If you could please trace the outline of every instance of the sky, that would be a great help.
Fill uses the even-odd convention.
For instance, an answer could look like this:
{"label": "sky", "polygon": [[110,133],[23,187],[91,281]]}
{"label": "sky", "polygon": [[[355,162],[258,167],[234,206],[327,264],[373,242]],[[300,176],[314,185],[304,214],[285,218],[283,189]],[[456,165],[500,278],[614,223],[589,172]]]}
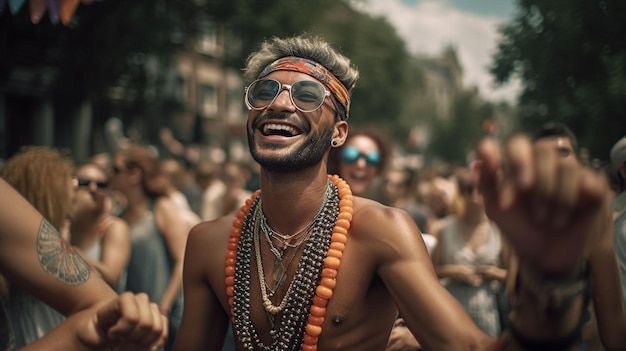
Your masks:
{"label": "sky", "polygon": [[464,72],[464,83],[465,87],[478,86],[481,96],[490,101],[496,102],[505,100],[513,103],[520,90],[520,83],[515,80],[504,86],[496,87],[488,70],[499,37],[498,26],[513,17],[516,9],[515,0],[363,0],[355,2],[357,7],[372,15],[385,17],[395,28],[400,37],[404,38],[411,53],[418,55],[438,56],[446,46],[451,45],[455,47]]}

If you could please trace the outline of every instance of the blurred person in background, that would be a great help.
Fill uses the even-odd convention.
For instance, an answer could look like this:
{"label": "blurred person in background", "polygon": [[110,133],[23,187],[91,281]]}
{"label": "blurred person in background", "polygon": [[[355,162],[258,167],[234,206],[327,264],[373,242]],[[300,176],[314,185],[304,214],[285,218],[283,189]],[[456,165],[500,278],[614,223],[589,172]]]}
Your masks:
{"label": "blurred person in background", "polygon": [[186,184],[184,165],[178,160],[174,158],[164,158],[159,160],[159,169],[162,175],[166,177],[168,181],[167,190],[168,195],[172,200],[180,212],[180,215],[187,224],[189,229],[200,222],[202,218],[192,210],[187,197],[181,190]]}
{"label": "blurred person in background", "polygon": [[126,290],[137,293],[146,292],[151,300],[157,302],[162,313],[169,317],[169,325],[170,337],[164,349],[170,350],[178,329],[183,308],[182,281],[183,258],[188,231],[188,226],[179,214],[177,207],[168,195],[168,181],[159,171],[159,165],[157,157],[151,148],[135,144],[118,152],[114,157],[112,185],[124,195],[127,201],[127,206],[120,215],[129,224],[131,240],[131,257],[127,267]]}
{"label": "blurred person in background", "polygon": [[[583,325],[580,332],[576,337],[577,350],[599,351],[604,349],[611,350],[626,350],[626,339],[624,332],[626,328],[626,310],[622,296],[604,293],[600,299],[600,291],[607,292],[620,291],[618,287],[620,282],[619,261],[621,250],[616,231],[597,242],[597,248],[591,256],[589,262],[589,268],[592,279],[590,290],[591,295],[586,306]],[[577,137],[567,125],[557,122],[549,122],[542,125],[535,133],[533,137],[533,143],[542,157],[546,157],[547,150],[552,150],[557,156],[558,162],[572,168],[581,165],[589,166],[579,154],[580,150]],[[620,155],[620,145],[618,141],[611,153],[612,169],[618,169],[617,163],[626,161],[626,156]],[[612,218],[605,218],[608,223],[613,224]],[[517,265],[514,261],[511,265],[514,270]],[[613,211],[615,211],[615,200],[613,200]],[[555,218],[562,221],[568,219]]]}
{"label": "blurred person in background", "polygon": [[[615,293],[620,290],[618,286],[615,251],[613,247],[612,235],[605,234],[596,237],[597,241],[592,240],[594,249],[585,268],[592,279],[585,290],[583,303],[587,306],[583,311],[582,318],[578,328],[569,336],[569,341],[572,345],[571,350],[601,351],[606,350],[623,350],[626,346],[626,339],[623,334],[626,327],[626,318],[624,305]],[[585,164],[577,152],[577,140],[572,131],[566,125],[551,122],[544,125],[533,136],[536,157],[542,158],[547,162],[555,161],[563,167],[566,171]],[[518,281],[509,279],[506,289],[510,298],[502,304],[514,308],[517,303],[513,297],[518,289]],[[520,269],[519,262],[516,256],[512,254],[509,261],[508,275],[517,276]],[[596,221],[598,228],[611,227],[601,223],[601,216]],[[406,345],[412,345],[415,341],[407,338]],[[517,316],[509,315],[508,323]],[[534,208],[541,207],[542,203],[535,203]],[[611,191],[607,189],[607,197],[611,196]],[[557,345],[552,345],[549,349],[557,349]],[[563,221],[557,216],[553,221]],[[534,345],[526,347],[530,349],[535,349]],[[542,172],[550,171],[545,168]],[[550,160],[551,156],[557,158]],[[400,335],[406,338],[406,334]]]}
{"label": "blurred person in background", "polygon": [[209,221],[218,218],[222,215],[222,202],[227,189],[227,185],[223,182],[221,174],[221,165],[209,161],[200,161],[196,168],[196,180],[202,192],[201,219],[204,221]]}
{"label": "blurred person in background", "polygon": [[371,198],[375,200],[380,200],[380,190],[382,179],[382,175],[391,162],[392,152],[392,147],[388,136],[379,130],[373,129],[364,129],[350,132],[344,144],[334,146],[329,153],[328,164],[328,173],[338,175],[346,181],[350,186],[354,195]]}
{"label": "blurred person in background", "polygon": [[416,223],[421,232],[427,248],[431,255],[436,243],[436,237],[426,232],[429,218],[432,216],[428,207],[418,202],[414,193],[418,190],[411,187],[415,184],[416,172],[404,166],[392,166],[390,169],[386,170],[383,177],[382,198],[381,202],[386,205],[402,209],[406,211]]}
{"label": "blurred person in background", "polygon": [[102,152],[91,155],[86,163],[94,164],[101,168],[107,176],[110,176],[112,171],[112,158],[110,153],[106,152]]}
{"label": "blurred person in background", "polygon": [[[112,155],[108,152],[101,152],[92,155],[88,160],[87,163],[94,164],[100,167],[105,172],[106,176],[110,179],[113,174],[113,170],[112,163],[113,165]],[[109,207],[109,212],[114,216],[118,216],[122,209],[126,207],[126,200],[123,194],[116,190],[109,187],[108,194],[109,199],[110,197],[111,204]]]}
{"label": "blurred person in background", "polygon": [[102,279],[115,289],[119,291],[123,288],[120,284],[130,257],[131,244],[128,224],[123,220],[111,214],[112,201],[108,194],[109,188],[109,178],[106,172],[96,164],[87,163],[80,166],[76,169],[74,181],[77,187],[72,207],[70,233],[70,242],[83,256],[86,260],[100,275]]}
{"label": "blurred person in background", "polygon": [[[2,178],[26,199],[46,220],[50,226],[49,230],[61,233],[62,237],[67,239],[69,231],[69,221],[74,193],[74,185],[72,176],[74,164],[68,152],[44,146],[29,146],[23,148],[6,162],[1,174]],[[8,284],[9,288],[2,300],[2,304],[7,314],[10,325],[14,335],[17,348],[23,347],[42,337],[64,320],[64,316],[36,297],[20,289],[16,286]],[[38,251],[51,252],[65,249],[66,243],[59,245],[59,237],[46,235],[40,239]],[[44,269],[53,271],[71,269],[74,261],[79,259],[78,255],[66,255],[66,260],[61,262],[54,260],[45,263]],[[91,271],[87,264],[78,265],[79,270],[72,272],[66,271],[70,280],[80,281]],[[97,299],[90,302],[96,303]]]}
{"label": "blurred person in background", "polygon": [[221,208],[221,215],[225,215],[240,208],[252,194],[252,192],[246,189],[246,185],[251,175],[246,167],[235,161],[227,161],[222,166],[222,180],[226,186],[226,192],[224,193]]}
{"label": "blurred person in background", "polygon": [[196,165],[201,160],[199,147],[196,143],[184,144],[176,138],[172,130],[166,126],[159,129],[158,135],[162,146],[166,149],[166,153],[181,160],[185,163],[191,165]]}
{"label": "blurred person in background", "polygon": [[[492,337],[501,334],[501,322],[498,298],[507,274],[508,252],[505,248],[499,229],[486,215],[482,196],[479,192],[476,175],[469,169],[458,170],[455,178],[457,182],[460,205],[461,210],[459,214],[446,217],[440,233],[436,235],[438,239],[437,245],[433,254],[433,264],[438,277],[442,279],[446,288],[464,307],[480,328]],[[509,311],[504,312],[505,317]]]}
{"label": "blurred person in background", "polygon": [[426,232],[435,236],[440,233],[444,218],[452,214],[456,213],[457,210],[453,201],[456,197],[453,191],[450,191],[449,187],[450,181],[437,173],[433,169],[428,169],[422,180],[418,183],[417,188],[418,198],[420,198],[429,210],[431,216],[428,220]]}
{"label": "blurred person in background", "polygon": [[255,191],[260,188],[260,166],[257,162],[253,161],[245,162],[242,165],[247,168],[247,171],[250,175],[246,184],[245,188],[249,191]]}

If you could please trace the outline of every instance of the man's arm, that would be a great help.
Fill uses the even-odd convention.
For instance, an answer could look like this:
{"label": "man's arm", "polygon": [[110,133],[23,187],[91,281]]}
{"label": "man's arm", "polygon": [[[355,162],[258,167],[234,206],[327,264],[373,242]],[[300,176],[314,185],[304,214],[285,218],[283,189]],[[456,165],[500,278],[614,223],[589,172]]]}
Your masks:
{"label": "man's arm", "polygon": [[[216,295],[225,292],[225,280],[224,266],[227,240],[216,240],[216,235],[213,231],[217,228],[215,222],[204,222],[194,227],[189,233],[185,255],[183,280],[185,305],[181,324],[175,344],[175,350],[186,351],[221,350],[228,326],[228,317]],[[223,229],[228,234],[231,221],[220,219],[219,223],[227,226]],[[216,268],[211,277],[208,270],[212,267]],[[223,289],[217,292],[213,289]]]}
{"label": "man's arm", "polygon": [[[379,256],[374,258],[378,263],[378,273],[383,280],[406,324],[424,350],[482,350],[493,340],[486,334],[480,330],[460,303],[442,286],[436,275],[418,228],[406,212],[391,208],[374,208],[358,214],[358,218],[353,221],[354,227],[351,231],[361,233],[365,230],[370,231],[369,240],[376,249],[371,249]],[[409,344],[413,341],[408,339],[401,341]]]}

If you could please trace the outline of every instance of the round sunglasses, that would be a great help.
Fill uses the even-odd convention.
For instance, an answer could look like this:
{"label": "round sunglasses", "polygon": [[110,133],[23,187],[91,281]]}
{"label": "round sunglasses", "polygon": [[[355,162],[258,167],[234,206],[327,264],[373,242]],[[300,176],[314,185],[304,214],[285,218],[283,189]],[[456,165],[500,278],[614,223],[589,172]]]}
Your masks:
{"label": "round sunglasses", "polygon": [[303,80],[295,82],[291,85],[282,83],[274,79],[260,79],[251,83],[245,90],[245,101],[247,108],[255,110],[261,110],[271,105],[283,90],[288,90],[291,102],[296,108],[302,112],[311,112],[316,110],[321,107],[325,99],[331,93],[320,82],[312,80]]}
{"label": "round sunglasses", "polygon": [[342,149],[341,158],[344,162],[349,163],[353,163],[357,162],[360,158],[364,158],[367,164],[367,165],[376,167],[380,165],[381,161],[381,154],[377,151],[373,151],[367,154],[361,153],[356,147],[352,146],[347,146]]}

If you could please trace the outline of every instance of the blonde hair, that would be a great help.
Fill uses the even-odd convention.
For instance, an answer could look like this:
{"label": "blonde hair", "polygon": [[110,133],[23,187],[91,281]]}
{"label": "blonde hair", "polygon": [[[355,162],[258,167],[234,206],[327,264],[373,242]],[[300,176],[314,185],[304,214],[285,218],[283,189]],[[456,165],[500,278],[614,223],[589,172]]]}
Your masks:
{"label": "blonde hair", "polygon": [[44,146],[26,146],[7,161],[2,170],[1,177],[14,188],[47,220],[59,231],[65,224],[71,210],[71,204],[73,199],[70,187],[74,163],[68,152]]}

